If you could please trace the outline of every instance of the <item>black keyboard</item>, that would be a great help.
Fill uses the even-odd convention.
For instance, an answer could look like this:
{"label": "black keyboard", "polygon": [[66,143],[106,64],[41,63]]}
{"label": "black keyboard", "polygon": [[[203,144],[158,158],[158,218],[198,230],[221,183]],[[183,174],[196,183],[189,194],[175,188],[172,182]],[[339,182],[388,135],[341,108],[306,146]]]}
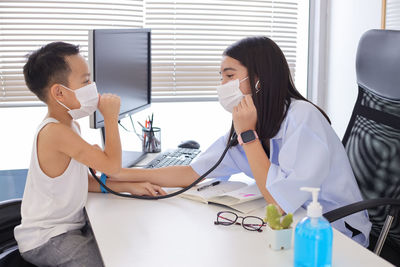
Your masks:
{"label": "black keyboard", "polygon": [[189,165],[192,160],[200,153],[200,149],[184,148],[176,148],[178,149],[169,150],[162,152],[154,159],[143,168],[158,168],[170,166],[185,165]]}

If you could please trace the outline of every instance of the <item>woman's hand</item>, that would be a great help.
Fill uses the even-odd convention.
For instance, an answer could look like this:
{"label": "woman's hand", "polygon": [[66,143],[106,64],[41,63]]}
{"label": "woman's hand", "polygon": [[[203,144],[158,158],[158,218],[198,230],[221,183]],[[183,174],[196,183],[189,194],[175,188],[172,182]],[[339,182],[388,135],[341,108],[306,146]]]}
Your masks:
{"label": "woman's hand", "polygon": [[253,101],[251,95],[245,95],[244,97],[238,105],[234,107],[232,114],[234,125],[235,130],[238,135],[245,131],[250,130],[255,130],[256,126],[257,118],[257,111]]}
{"label": "woman's hand", "polygon": [[152,184],[148,182],[127,182],[124,190],[133,195],[137,195],[141,196],[146,195],[151,196],[166,195],[166,193],[160,186]]}

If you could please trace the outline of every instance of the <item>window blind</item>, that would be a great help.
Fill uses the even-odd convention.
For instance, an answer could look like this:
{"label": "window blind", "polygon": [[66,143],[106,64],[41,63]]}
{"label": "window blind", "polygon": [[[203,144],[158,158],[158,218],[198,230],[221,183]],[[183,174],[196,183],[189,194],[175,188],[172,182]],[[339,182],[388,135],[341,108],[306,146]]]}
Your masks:
{"label": "window blind", "polygon": [[109,1],[103,0],[65,1],[57,0],[23,1],[16,0],[12,1],[0,1],[0,106],[27,106],[40,104],[36,97],[26,88],[23,77],[22,68],[26,61],[27,54],[52,41],[64,41],[80,45],[83,55],[88,56],[88,30],[99,28],[139,28],[144,27],[152,29],[152,101],[191,100],[208,100],[217,99],[216,87],[219,83],[219,66],[223,50],[236,41],[247,36],[266,35],[278,43],[287,58],[293,76],[295,79],[297,59],[299,4],[297,0],[250,0],[246,1],[234,0],[205,0],[201,1],[185,0],[121,0]]}
{"label": "window blind", "polygon": [[247,36],[260,35],[265,35],[275,40],[285,53],[293,75],[295,74],[296,62],[296,42],[298,9],[296,1],[219,1],[211,0],[195,1],[187,0],[167,1],[147,0],[145,7],[145,26],[152,29],[152,94],[153,100],[208,100],[217,98],[215,86],[219,84],[219,66],[224,49],[236,41]]}
{"label": "window blind", "polygon": [[88,30],[98,28],[116,28],[133,27],[137,28],[143,26],[143,1],[121,0],[96,0],[70,0],[66,1],[54,0],[28,1],[5,1],[1,0],[0,6],[0,106],[22,106],[41,105],[36,96],[29,91],[24,81],[22,68],[26,61],[26,55],[31,52],[50,42],[57,41],[69,42],[80,46],[83,56],[88,57]]}
{"label": "window blind", "polygon": [[400,1],[396,0],[386,0],[386,19],[385,28],[391,30],[400,30]]}

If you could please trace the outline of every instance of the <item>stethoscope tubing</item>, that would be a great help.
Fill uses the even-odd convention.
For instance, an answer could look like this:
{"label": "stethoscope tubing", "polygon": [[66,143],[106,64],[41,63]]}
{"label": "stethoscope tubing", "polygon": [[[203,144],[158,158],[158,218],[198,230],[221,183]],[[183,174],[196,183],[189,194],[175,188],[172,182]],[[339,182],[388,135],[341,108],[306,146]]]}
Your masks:
{"label": "stethoscope tubing", "polygon": [[170,193],[166,195],[152,196],[143,196],[127,194],[120,193],[113,190],[104,184],[97,176],[93,169],[89,167],[89,170],[95,180],[106,190],[110,193],[121,197],[137,199],[152,200],[164,199],[173,197],[183,193],[196,185],[200,182],[218,166],[222,161],[230,147],[236,142],[237,138],[237,136],[235,132],[234,132],[230,141],[221,155],[218,161],[207,171],[188,186],[181,189],[177,191]]}

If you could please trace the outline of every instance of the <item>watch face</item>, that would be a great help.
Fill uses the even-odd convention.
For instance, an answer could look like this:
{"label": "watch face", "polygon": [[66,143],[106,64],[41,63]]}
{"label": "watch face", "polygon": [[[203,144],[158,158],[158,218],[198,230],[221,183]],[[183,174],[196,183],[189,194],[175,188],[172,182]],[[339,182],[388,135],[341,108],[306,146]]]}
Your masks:
{"label": "watch face", "polygon": [[242,133],[241,132],[241,137],[243,141],[243,143],[246,143],[254,140],[255,138],[254,132],[251,130],[247,130],[249,131],[246,131]]}

